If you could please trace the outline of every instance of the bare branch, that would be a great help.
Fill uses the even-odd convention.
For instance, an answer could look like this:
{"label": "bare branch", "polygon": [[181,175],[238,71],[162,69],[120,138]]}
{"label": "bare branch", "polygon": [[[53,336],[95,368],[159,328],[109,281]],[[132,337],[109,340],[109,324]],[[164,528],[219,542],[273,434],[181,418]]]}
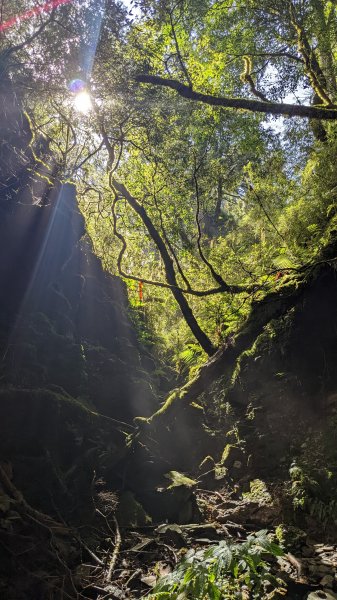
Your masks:
{"label": "bare branch", "polygon": [[47,20],[41,23],[41,24],[35,32],[29,37],[25,40],[19,44],[6,49],[6,50],[2,53],[7,55],[7,57],[16,52],[22,49],[26,46],[31,44],[34,40],[34,39],[38,37],[46,27],[53,19],[54,15],[54,10],[50,15]]}
{"label": "bare branch", "polygon": [[249,191],[251,191],[258,204],[269,222],[277,234],[287,246],[286,241],[284,237],[279,230],[271,218],[262,201],[259,195],[254,188],[254,187],[251,182],[248,182]]}
{"label": "bare branch", "polygon": [[162,211],[157,200],[157,196],[154,191],[153,196],[155,205],[159,215],[160,222],[161,228],[163,235],[164,240],[168,247],[172,255],[179,273],[185,284],[187,289],[191,291],[191,286],[189,281],[185,275],[172,244],[167,235],[166,229],[164,225]]}
{"label": "bare branch", "polygon": [[[302,64],[304,62],[302,58],[285,50],[280,49],[282,50],[278,51],[272,52],[249,52],[249,56],[256,57],[277,58],[281,58],[283,57],[288,58]],[[245,55],[241,54],[234,54],[236,55],[231,54],[231,56],[243,57]]]}
{"label": "bare branch", "polygon": [[[96,148],[83,159],[78,165],[74,167],[72,173],[73,173],[78,170],[88,161],[101,150],[104,144],[104,142],[102,141],[97,148]],[[78,155],[77,159],[79,157]]]}

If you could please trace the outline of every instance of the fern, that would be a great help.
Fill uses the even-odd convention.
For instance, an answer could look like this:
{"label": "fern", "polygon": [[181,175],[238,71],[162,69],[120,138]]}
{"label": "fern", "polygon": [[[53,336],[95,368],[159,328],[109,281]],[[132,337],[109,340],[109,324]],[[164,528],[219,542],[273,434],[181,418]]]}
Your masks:
{"label": "fern", "polygon": [[253,535],[250,535],[244,543],[235,543],[222,541],[218,544],[196,552],[188,552],[184,559],[170,575],[160,580],[148,598],[152,600],[160,600],[166,598],[173,600],[203,600],[208,597],[214,600],[229,600],[240,597],[241,592],[245,589],[250,592],[250,598],[262,598],[267,582],[275,591],[284,583],[275,578],[270,572],[270,566],[266,559],[271,556],[283,556],[283,549],[271,540],[266,531],[261,531]]}
{"label": "fern", "polygon": [[273,261],[274,266],[278,269],[289,269],[296,268],[297,265],[292,258],[287,255],[283,254],[280,254],[274,258]]}
{"label": "fern", "polygon": [[177,364],[182,372],[189,370],[198,365],[200,360],[202,357],[202,352],[200,348],[197,344],[187,344],[185,349],[179,353],[178,358]]}
{"label": "fern", "polygon": [[333,499],[328,502],[324,502],[324,501],[318,498],[311,498],[309,497],[306,502],[309,514],[316,519],[320,520],[325,530],[328,525],[335,524],[337,523],[337,502]]}

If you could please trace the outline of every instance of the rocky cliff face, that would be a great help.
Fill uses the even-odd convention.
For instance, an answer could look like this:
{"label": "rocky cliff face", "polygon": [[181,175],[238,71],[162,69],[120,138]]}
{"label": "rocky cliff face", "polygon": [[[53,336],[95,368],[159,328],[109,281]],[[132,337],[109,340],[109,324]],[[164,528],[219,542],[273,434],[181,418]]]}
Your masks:
{"label": "rocky cliff face", "polygon": [[[95,482],[99,480],[101,488],[110,491],[123,487],[125,445],[126,436],[133,431],[132,418],[139,414],[150,414],[154,406],[153,382],[149,370],[154,370],[154,363],[148,351],[139,345],[130,317],[126,291],[121,281],[105,272],[94,254],[85,231],[84,220],[77,207],[75,186],[68,184],[60,184],[41,159],[43,140],[33,140],[28,117],[24,113],[10,80],[2,83],[0,90],[0,428],[0,538],[6,547],[15,544],[26,529],[27,511],[38,510],[37,521],[50,525],[41,515],[61,515],[69,522],[91,521],[94,513]],[[12,592],[6,577],[12,578],[19,566],[9,551],[4,551],[0,569],[0,587],[4,587],[7,598],[46,597],[46,590],[40,596],[28,578],[21,591],[13,584]]]}
{"label": "rocky cliff face", "polygon": [[0,282],[1,329],[4,363],[3,382],[31,386],[50,384],[58,385],[74,397],[81,395],[90,399],[94,406],[105,413],[131,418],[135,414],[149,413],[150,407],[145,405],[151,395],[142,371],[148,358],[140,347],[129,317],[126,293],[121,281],[103,271],[101,264],[91,250],[90,241],[85,234],[84,220],[77,207],[75,187],[70,184],[48,183],[46,169],[38,159],[39,144],[32,140],[28,119],[24,114],[9,82],[0,98],[2,148],[0,155],[1,182],[0,197]]}

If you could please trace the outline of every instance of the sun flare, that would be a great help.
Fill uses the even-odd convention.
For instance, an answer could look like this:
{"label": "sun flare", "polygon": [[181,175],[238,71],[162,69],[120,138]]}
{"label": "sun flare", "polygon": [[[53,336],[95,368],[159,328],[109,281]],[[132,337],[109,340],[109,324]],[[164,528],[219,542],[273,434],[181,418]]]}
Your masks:
{"label": "sun flare", "polygon": [[83,91],[75,95],[74,102],[74,106],[77,111],[86,114],[92,109],[92,104],[90,96],[88,92],[87,91]]}

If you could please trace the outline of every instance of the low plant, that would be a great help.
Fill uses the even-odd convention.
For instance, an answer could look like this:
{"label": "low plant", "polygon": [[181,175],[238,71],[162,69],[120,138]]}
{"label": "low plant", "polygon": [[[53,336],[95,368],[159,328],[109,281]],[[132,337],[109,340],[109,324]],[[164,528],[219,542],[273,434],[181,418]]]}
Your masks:
{"label": "low plant", "polygon": [[[333,438],[328,430],[325,434],[325,438],[321,445],[312,443],[303,453],[300,461],[292,464],[289,472],[291,480],[290,494],[292,498],[293,505],[296,510],[300,509],[304,514],[309,515],[325,529],[337,526],[337,511],[336,492],[337,486],[335,474],[335,460],[333,456],[335,440],[335,434],[333,431]],[[313,455],[313,449],[319,447],[324,448],[320,455]],[[327,464],[332,465],[327,468]]]}
{"label": "low plant", "polygon": [[247,536],[247,541],[241,542],[220,541],[220,543],[198,551],[189,551],[173,572],[159,581],[148,598],[152,600],[210,600],[222,600],[271,598],[278,592],[283,592],[283,582],[271,573],[271,558],[281,556],[285,553],[280,546],[272,541],[266,530]]}

